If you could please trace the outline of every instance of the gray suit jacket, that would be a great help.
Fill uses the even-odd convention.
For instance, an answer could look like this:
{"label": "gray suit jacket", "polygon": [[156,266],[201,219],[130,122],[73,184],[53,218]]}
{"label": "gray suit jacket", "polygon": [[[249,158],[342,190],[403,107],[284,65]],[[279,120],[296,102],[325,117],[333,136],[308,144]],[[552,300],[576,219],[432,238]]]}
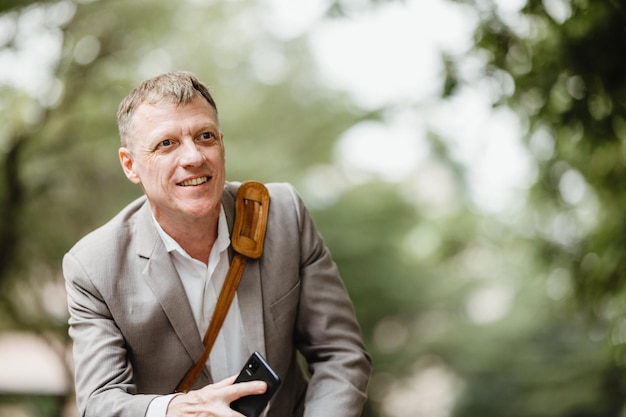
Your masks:
{"label": "gray suit jacket", "polygon": [[[74,344],[75,379],[78,408],[81,416],[106,417],[142,417],[154,395],[171,393],[186,372],[203,351],[203,345],[181,282],[153,223],[147,200],[143,197],[130,204],[108,223],[81,239],[64,257],[63,266],[68,296],[70,333]],[[370,359],[365,349],[350,300],[331,257],[300,198],[291,186],[284,184],[268,184],[271,198],[268,225],[263,254],[260,260],[248,262],[238,290],[238,295],[248,346],[264,355],[283,381],[271,404],[268,416],[356,417],[361,414],[371,369]],[[229,225],[232,231],[237,183],[227,183],[222,199]],[[297,351],[305,358],[311,376],[309,381],[299,365]],[[212,382],[206,371],[193,388],[198,388]]]}

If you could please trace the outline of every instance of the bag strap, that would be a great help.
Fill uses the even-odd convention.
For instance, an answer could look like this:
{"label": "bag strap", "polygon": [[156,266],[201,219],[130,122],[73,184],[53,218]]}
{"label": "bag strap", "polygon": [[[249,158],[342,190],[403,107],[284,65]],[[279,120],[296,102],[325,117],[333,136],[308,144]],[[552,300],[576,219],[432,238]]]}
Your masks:
{"label": "bag strap", "polygon": [[216,306],[209,325],[204,337],[203,342],[205,348],[202,355],[189,370],[176,388],[176,392],[186,393],[196,381],[202,372],[209,357],[210,352],[225,319],[235,294],[248,258],[257,259],[262,255],[263,245],[267,224],[269,204],[269,192],[262,183],[254,181],[246,181],[241,184],[236,196],[235,221],[231,241],[235,253],[217,301]]}

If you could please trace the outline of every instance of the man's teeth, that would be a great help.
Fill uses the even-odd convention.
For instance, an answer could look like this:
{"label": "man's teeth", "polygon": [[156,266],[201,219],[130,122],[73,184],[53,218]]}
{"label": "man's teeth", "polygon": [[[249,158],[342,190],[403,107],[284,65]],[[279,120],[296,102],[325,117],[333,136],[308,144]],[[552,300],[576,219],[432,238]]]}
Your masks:
{"label": "man's teeth", "polygon": [[188,180],[185,181],[180,183],[181,186],[195,186],[199,185],[208,181],[208,177],[205,176],[205,177],[196,178]]}

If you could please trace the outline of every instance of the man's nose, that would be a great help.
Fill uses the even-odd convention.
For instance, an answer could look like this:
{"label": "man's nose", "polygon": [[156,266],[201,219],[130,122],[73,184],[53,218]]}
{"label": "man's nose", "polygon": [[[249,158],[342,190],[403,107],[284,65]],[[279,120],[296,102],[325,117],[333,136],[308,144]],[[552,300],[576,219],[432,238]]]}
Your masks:
{"label": "man's nose", "polygon": [[198,145],[192,140],[184,140],[180,149],[181,153],[180,159],[181,165],[192,166],[198,166],[204,162],[204,155]]}

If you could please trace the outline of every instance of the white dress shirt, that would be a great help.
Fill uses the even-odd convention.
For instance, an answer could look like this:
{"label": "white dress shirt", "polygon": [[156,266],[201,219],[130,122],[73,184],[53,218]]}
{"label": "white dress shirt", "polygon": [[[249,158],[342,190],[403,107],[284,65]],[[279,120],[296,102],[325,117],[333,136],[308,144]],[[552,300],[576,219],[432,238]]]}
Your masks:
{"label": "white dress shirt", "polygon": [[[155,219],[156,227],[179,275],[189,301],[200,336],[202,339],[207,329],[221,289],[229,268],[228,255],[228,249],[230,242],[228,227],[223,207],[221,206],[218,225],[218,236],[212,247],[207,265],[200,261],[193,258],[170,236],[164,231]],[[209,371],[214,382],[220,381],[239,372],[248,356],[246,341],[237,295],[234,298],[221,330],[212,349],[207,365]],[[146,417],[165,417],[167,407],[174,394],[158,397],[150,403]]]}

